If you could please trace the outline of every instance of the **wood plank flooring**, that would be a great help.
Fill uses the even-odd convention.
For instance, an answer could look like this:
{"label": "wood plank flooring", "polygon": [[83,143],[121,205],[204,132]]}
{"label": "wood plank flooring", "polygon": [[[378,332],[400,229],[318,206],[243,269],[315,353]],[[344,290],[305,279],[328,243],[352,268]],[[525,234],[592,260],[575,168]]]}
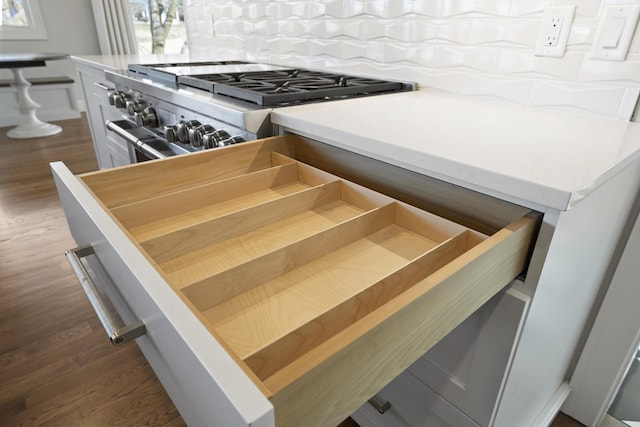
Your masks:
{"label": "wood plank flooring", "polygon": [[[74,174],[97,169],[87,121],[83,118],[58,122],[63,128],[63,133],[52,137],[22,140],[6,138],[6,128],[0,130],[0,426],[184,426],[183,421],[135,344],[115,348],[109,344],[105,333],[63,255],[65,250],[74,247],[49,169],[48,162],[62,160]],[[582,425],[560,414],[551,427],[578,427]],[[347,420],[342,426],[358,426],[351,420]]]}
{"label": "wood plank flooring", "polygon": [[57,122],[64,128],[62,133],[52,137],[23,140],[6,138],[6,129],[0,130],[0,426],[56,426],[157,425],[180,426],[184,423],[135,344],[117,348],[112,346],[64,257],[65,250],[75,246],[67,227],[48,165],[50,161],[63,160],[75,174],[98,169],[86,119]]}

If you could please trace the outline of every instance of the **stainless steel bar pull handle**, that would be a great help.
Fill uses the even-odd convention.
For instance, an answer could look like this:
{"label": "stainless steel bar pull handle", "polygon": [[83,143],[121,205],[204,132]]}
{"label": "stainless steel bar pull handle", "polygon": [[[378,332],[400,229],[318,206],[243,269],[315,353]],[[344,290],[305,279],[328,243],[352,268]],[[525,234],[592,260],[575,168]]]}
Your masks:
{"label": "stainless steel bar pull handle", "polygon": [[390,402],[388,401],[382,404],[378,402],[375,398],[371,398],[366,402],[370,405],[377,411],[381,414],[385,414],[391,407],[392,406]]}
{"label": "stainless steel bar pull handle", "polygon": [[103,84],[98,82],[94,82],[93,85],[101,89],[108,90],[113,88],[111,88]]}
{"label": "stainless steel bar pull handle", "polygon": [[132,324],[121,327],[117,326],[119,322],[113,318],[101,296],[81,260],[81,258],[94,254],[93,248],[89,245],[68,250],[65,254],[67,259],[79,280],[86,294],[109,338],[113,345],[118,345],[130,341],[132,341],[146,333],[146,329],[143,321],[138,321]]}

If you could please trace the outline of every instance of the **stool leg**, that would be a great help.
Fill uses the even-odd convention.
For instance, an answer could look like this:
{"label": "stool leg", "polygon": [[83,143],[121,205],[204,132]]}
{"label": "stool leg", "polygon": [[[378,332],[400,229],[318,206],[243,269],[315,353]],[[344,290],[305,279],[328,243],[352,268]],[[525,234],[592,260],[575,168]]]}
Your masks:
{"label": "stool leg", "polygon": [[18,139],[41,137],[58,134],[62,131],[61,127],[41,121],[36,117],[36,110],[41,106],[30,98],[28,91],[31,84],[23,77],[22,69],[11,69],[14,77],[11,86],[17,91],[18,103],[16,107],[20,112],[24,119],[23,123],[11,129],[7,133],[7,137]]}

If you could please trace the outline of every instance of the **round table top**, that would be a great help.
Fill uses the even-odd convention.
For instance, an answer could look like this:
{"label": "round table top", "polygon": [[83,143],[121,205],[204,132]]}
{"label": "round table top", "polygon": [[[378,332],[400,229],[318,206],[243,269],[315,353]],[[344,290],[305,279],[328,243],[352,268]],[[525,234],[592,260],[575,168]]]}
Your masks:
{"label": "round table top", "polygon": [[16,68],[29,67],[42,66],[46,65],[44,61],[65,59],[69,57],[69,54],[54,52],[49,53],[0,53],[0,68]]}

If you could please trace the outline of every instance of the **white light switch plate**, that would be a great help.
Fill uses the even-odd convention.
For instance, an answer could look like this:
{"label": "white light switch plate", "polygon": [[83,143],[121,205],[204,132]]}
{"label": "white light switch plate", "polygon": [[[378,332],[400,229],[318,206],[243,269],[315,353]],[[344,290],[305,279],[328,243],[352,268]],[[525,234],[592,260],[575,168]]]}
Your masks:
{"label": "white light switch plate", "polygon": [[557,6],[555,7],[546,7],[543,12],[543,16],[535,52],[535,56],[563,57],[569,36],[575,10],[575,6]]}
{"label": "white light switch plate", "polygon": [[640,5],[606,5],[595,36],[591,54],[592,58],[597,59],[615,61],[623,61],[626,57],[640,13]]}

